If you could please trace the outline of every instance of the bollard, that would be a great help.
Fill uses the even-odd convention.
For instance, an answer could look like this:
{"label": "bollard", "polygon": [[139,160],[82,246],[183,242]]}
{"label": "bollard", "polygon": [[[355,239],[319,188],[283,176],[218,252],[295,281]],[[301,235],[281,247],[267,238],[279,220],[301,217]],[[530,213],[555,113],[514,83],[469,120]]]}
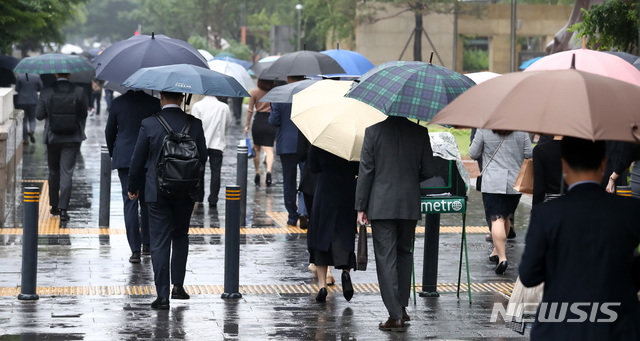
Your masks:
{"label": "bollard", "polygon": [[110,219],[111,175],[111,160],[107,146],[101,146],[100,178],[99,221],[99,228],[109,228]]}
{"label": "bollard", "polygon": [[220,296],[224,299],[235,299],[243,297],[239,290],[239,260],[240,238],[240,214],[241,190],[240,186],[226,186],[225,226],[225,257],[224,280],[224,293]]}
{"label": "bollard", "polygon": [[240,188],[241,192],[240,205],[240,226],[246,226],[246,198],[247,186],[248,148],[247,146],[237,145],[237,179],[236,183]]}
{"label": "bollard", "polygon": [[419,294],[420,297],[439,297],[437,290],[438,253],[439,247],[440,214],[426,214],[425,225],[424,259],[422,281],[422,290]]}
{"label": "bollard", "polygon": [[17,296],[19,300],[37,300],[39,297],[36,292],[37,272],[37,254],[38,232],[38,216],[40,189],[37,187],[24,187],[24,207],[22,253],[21,293]]}

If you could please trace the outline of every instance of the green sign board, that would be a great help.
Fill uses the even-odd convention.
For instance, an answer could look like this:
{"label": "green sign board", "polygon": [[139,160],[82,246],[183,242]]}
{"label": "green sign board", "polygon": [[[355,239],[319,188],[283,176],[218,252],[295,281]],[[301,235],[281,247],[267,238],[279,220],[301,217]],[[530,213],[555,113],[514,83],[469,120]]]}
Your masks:
{"label": "green sign board", "polygon": [[466,213],[466,201],[464,197],[421,197],[421,212],[427,214],[452,213]]}

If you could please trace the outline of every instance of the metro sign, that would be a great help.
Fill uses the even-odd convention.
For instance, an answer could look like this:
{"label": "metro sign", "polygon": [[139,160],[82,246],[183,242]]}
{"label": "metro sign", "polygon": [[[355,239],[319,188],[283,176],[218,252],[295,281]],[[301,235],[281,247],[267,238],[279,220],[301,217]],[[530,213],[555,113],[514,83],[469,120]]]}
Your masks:
{"label": "metro sign", "polygon": [[461,197],[421,197],[421,212],[424,214],[454,213],[466,213],[466,202],[465,198]]}

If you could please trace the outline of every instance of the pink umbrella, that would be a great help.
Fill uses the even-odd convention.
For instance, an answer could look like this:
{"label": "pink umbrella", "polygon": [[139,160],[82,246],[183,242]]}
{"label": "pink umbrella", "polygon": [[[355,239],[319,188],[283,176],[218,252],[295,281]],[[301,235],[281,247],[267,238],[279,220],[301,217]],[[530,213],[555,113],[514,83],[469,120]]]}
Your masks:
{"label": "pink umbrella", "polygon": [[573,54],[575,57],[575,69],[616,79],[640,86],[640,71],[620,57],[607,53],[583,48],[579,49],[561,52],[546,56],[540,59],[524,70],[526,72],[533,71],[556,70],[565,70],[571,67]]}

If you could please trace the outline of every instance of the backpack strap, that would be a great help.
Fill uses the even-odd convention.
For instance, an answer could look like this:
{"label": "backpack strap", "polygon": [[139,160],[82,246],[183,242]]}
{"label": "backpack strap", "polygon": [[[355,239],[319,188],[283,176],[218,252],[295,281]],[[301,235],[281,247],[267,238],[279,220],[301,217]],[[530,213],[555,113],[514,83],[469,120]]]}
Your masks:
{"label": "backpack strap", "polygon": [[191,115],[187,115],[187,117],[185,121],[185,123],[181,131],[182,134],[187,135],[188,135],[193,117]]}
{"label": "backpack strap", "polygon": [[161,113],[157,113],[153,115],[159,122],[163,127],[169,135],[175,134],[174,133],[167,121],[159,114]]}

